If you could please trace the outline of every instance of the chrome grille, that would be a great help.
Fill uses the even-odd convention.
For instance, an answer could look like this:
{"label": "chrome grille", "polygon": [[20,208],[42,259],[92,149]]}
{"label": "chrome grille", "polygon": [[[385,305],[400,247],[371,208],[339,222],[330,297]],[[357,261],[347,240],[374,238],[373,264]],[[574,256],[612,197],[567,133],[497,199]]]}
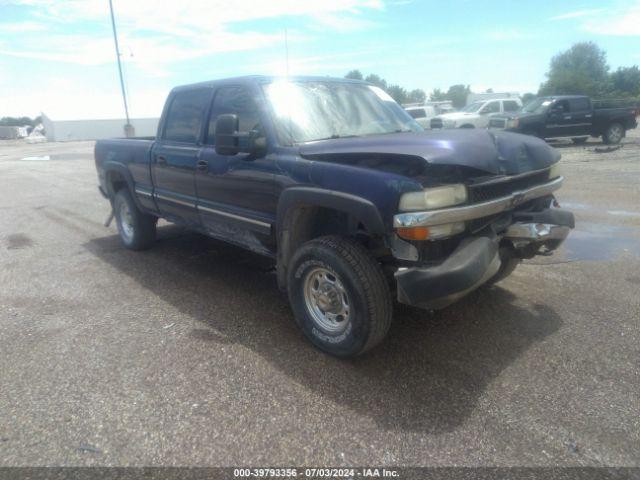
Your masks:
{"label": "chrome grille", "polygon": [[546,169],[528,175],[511,178],[507,177],[503,180],[485,182],[485,183],[472,184],[468,186],[469,198],[469,203],[480,203],[498,198],[507,196],[517,191],[522,190],[538,185],[543,184],[549,181],[549,171]]}

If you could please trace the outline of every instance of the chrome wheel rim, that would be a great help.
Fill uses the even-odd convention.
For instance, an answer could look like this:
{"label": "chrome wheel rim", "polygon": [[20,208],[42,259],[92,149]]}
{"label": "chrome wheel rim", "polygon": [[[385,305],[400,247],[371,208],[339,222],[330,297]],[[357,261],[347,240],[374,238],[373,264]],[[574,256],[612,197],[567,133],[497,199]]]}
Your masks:
{"label": "chrome wheel rim", "polygon": [[338,334],[346,330],[349,324],[351,311],[349,296],[342,282],[336,274],[323,267],[317,267],[307,273],[304,282],[304,295],[306,307],[316,324],[324,331],[331,334]]}
{"label": "chrome wheel rim", "polygon": [[132,241],[134,234],[134,224],[132,215],[130,210],[127,204],[124,202],[120,205],[118,218],[119,218],[120,231],[122,235],[126,241]]}
{"label": "chrome wheel rim", "polygon": [[609,138],[611,142],[615,143],[619,142],[622,138],[623,134],[623,128],[618,125],[616,125],[611,128]]}

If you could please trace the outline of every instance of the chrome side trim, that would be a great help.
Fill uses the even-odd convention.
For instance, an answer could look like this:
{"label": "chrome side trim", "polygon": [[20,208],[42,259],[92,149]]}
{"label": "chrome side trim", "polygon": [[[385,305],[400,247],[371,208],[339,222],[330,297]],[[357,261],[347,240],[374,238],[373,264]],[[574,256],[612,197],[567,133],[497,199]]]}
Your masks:
{"label": "chrome side trim", "polygon": [[154,195],[149,191],[143,190],[137,187],[135,189],[135,193],[141,195],[151,197]]}
{"label": "chrome side trim", "polygon": [[199,204],[197,206],[198,210],[201,210],[206,212],[223,216],[237,220],[242,221],[256,225],[266,228],[271,228],[271,224],[250,218],[226,212],[203,206]]}
{"label": "chrome side trim", "polygon": [[174,203],[190,207],[196,207],[195,203],[177,199],[175,198],[166,196],[161,194],[155,193],[154,196],[158,199],[159,199]]}
{"label": "chrome side trim", "polygon": [[559,189],[564,181],[564,177],[559,177],[550,182],[523,190],[514,192],[508,196],[481,203],[431,211],[402,213],[394,216],[394,228],[405,227],[433,226],[448,223],[471,220],[495,214],[512,209],[525,202],[551,193]]}

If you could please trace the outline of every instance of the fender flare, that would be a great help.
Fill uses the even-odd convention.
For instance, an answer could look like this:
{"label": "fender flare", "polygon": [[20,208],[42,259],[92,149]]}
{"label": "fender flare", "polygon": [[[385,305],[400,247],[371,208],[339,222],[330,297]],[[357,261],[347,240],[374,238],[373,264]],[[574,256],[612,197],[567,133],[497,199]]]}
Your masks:
{"label": "fender flare", "polygon": [[276,233],[279,238],[284,227],[289,213],[293,210],[300,207],[324,207],[344,212],[358,219],[372,235],[384,235],[385,231],[383,220],[377,207],[367,199],[347,193],[312,187],[292,187],[283,191],[278,202],[277,211]]}
{"label": "fender flare", "polygon": [[349,214],[360,221],[371,235],[383,236],[385,232],[384,224],[379,211],[373,203],[364,198],[342,192],[312,187],[290,187],[281,193],[277,208],[276,235],[277,247],[277,277],[279,287],[284,290],[286,286],[287,266],[295,248],[296,241],[291,236],[291,232],[296,222],[296,213],[307,207],[319,207],[328,208]]}
{"label": "fender flare", "polygon": [[129,169],[123,163],[112,161],[105,161],[103,164],[107,192],[111,202],[115,194],[115,193],[112,189],[111,183],[109,178],[111,173],[115,172],[121,175],[125,180],[131,196],[139,209],[144,212],[145,208],[141,205],[137,196],[135,193],[135,183]]}

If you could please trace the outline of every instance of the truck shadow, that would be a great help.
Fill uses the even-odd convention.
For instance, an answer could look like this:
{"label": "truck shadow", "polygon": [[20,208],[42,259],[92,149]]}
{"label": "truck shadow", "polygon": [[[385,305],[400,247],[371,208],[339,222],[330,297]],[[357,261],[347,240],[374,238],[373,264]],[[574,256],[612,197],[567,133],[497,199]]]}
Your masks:
{"label": "truck shadow", "polygon": [[252,350],[298,384],[329,400],[371,419],[382,429],[436,433],[452,431],[471,415],[485,389],[508,366],[532,345],[556,331],[562,323],[558,315],[546,305],[519,306],[509,291],[498,287],[474,293],[456,305],[435,313],[399,306],[388,338],[382,345],[361,357],[350,360],[339,360],[317,351],[305,339],[296,326],[286,299],[277,289],[275,275],[268,260],[170,225],[159,229],[159,240],[152,250],[137,253],[124,250],[117,236],[94,239],[84,245],[89,251],[184,313],[201,322],[202,327],[191,330],[189,336],[193,342],[209,342],[214,350],[217,344],[240,344]]}

